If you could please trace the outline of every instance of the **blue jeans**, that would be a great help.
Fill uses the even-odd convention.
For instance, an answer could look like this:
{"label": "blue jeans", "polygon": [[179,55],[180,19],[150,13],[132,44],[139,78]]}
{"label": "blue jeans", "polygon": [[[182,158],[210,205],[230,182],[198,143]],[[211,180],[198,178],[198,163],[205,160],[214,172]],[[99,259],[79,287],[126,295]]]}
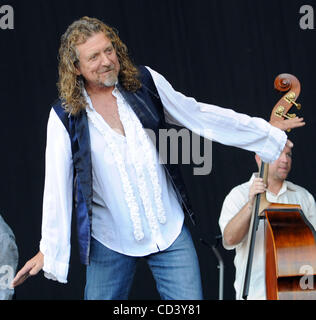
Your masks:
{"label": "blue jeans", "polygon": [[[203,298],[198,259],[190,233],[186,226],[183,226],[181,233],[172,245],[166,250],[143,257],[146,259],[155,280],[157,289],[162,300],[202,300]],[[111,250],[104,246],[92,237],[91,242],[90,263],[87,267],[86,276],[85,300],[125,300],[128,298],[136,269],[137,260],[141,257],[133,257],[124,255]]]}

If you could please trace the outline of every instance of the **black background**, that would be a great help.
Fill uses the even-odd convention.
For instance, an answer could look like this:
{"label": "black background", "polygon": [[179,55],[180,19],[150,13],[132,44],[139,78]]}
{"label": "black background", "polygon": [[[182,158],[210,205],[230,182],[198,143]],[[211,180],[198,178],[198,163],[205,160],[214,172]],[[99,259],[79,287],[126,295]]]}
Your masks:
{"label": "black background", "polygon": [[[315,196],[316,186],[314,166],[315,109],[315,82],[316,30],[302,30],[299,25],[301,5],[310,4],[316,9],[316,1],[271,0],[198,0],[194,1],[174,0],[115,0],[11,1],[0,2],[14,7],[14,30],[0,30],[0,88],[1,124],[0,128],[1,146],[0,168],[1,180],[1,214],[14,231],[20,255],[19,268],[37,252],[41,233],[41,213],[44,178],[44,160],[47,120],[51,104],[57,96],[57,53],[61,35],[73,21],[85,15],[96,17],[118,29],[120,37],[128,46],[131,57],[136,64],[148,65],[165,76],[177,90],[200,101],[231,108],[239,112],[268,119],[273,108],[281,96],[273,89],[274,78],[281,73],[293,73],[301,81],[302,91],[299,100],[303,107],[299,114],[305,118],[307,125],[290,133],[289,137],[295,144],[292,170],[290,180],[305,187]],[[218,299],[218,276],[217,261],[212,251],[199,242],[200,236],[212,244],[219,233],[218,220],[222,203],[227,193],[236,185],[248,180],[252,172],[256,170],[253,153],[213,143],[212,173],[207,176],[194,176],[190,165],[182,165],[184,176],[199,223],[192,231],[200,261],[205,299]],[[73,238],[73,249],[67,286],[46,279],[40,274],[16,289],[16,299],[82,299],[85,275],[83,266],[79,264],[76,244]],[[140,263],[130,299],[159,299],[150,273],[145,263]],[[220,248],[225,264],[225,278],[224,299],[234,299],[233,283],[234,279],[233,253]]]}

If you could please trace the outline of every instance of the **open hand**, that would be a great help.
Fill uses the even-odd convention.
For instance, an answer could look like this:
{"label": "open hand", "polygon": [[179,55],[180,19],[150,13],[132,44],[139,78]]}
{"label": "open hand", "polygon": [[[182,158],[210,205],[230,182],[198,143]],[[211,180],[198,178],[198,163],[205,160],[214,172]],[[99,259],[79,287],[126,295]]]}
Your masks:
{"label": "open hand", "polygon": [[22,269],[17,273],[11,284],[13,288],[23,283],[28,277],[36,275],[43,267],[44,263],[44,255],[39,251],[34,257],[27,262],[26,263]]}
{"label": "open hand", "polygon": [[270,121],[270,124],[284,131],[304,126],[307,123],[305,123],[303,118],[296,117],[294,118],[283,120],[276,120]]}

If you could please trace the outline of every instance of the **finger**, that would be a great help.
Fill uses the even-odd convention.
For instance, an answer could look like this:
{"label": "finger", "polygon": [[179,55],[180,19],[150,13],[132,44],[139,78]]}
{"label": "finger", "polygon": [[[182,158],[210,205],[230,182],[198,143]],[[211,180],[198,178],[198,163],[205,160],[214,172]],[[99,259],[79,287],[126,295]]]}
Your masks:
{"label": "finger", "polygon": [[286,125],[287,129],[293,128],[300,127],[304,126],[306,123],[304,122],[304,118],[300,118],[296,117],[297,118],[289,119],[285,120]]}
{"label": "finger", "polygon": [[26,273],[15,277],[12,282],[11,284],[12,288],[16,287],[22,284],[30,275],[29,273]]}
{"label": "finger", "polygon": [[254,181],[253,186],[261,186],[265,185],[265,183],[263,179],[258,180]]}
{"label": "finger", "polygon": [[259,188],[255,190],[255,193],[258,194],[264,193],[266,190],[266,188]]}
{"label": "finger", "polygon": [[292,141],[288,140],[287,139],[286,145],[287,147],[292,148],[294,147],[294,145]]}
{"label": "finger", "polygon": [[12,283],[12,287],[18,286],[19,285],[23,283],[27,278],[29,274],[27,273],[23,273],[25,274],[15,275],[17,276],[13,279]]}
{"label": "finger", "polygon": [[35,265],[30,271],[29,273],[31,277],[32,276],[33,276],[37,274],[42,268],[41,266],[37,265]]}
{"label": "finger", "polygon": [[12,285],[13,288],[21,284],[29,277],[29,273],[27,272],[25,273],[17,274],[13,280],[11,285]]}
{"label": "finger", "polygon": [[270,121],[270,124],[280,129],[286,131],[284,130],[292,129],[304,126],[307,123],[305,123],[303,118],[300,118],[296,117],[294,118],[283,120],[278,120]]}
{"label": "finger", "polygon": [[252,189],[253,191],[257,192],[259,190],[265,190],[267,187],[265,183],[261,182],[256,184],[255,184]]}
{"label": "finger", "polygon": [[33,267],[28,264],[25,264],[23,268],[18,272],[12,282],[13,285],[18,285],[22,283],[29,277],[29,273],[32,268]]}
{"label": "finger", "polygon": [[262,186],[257,186],[259,187],[255,187],[251,192],[252,195],[256,195],[260,193],[262,193],[266,191],[266,187]]}
{"label": "finger", "polygon": [[306,122],[302,121],[303,122],[297,123],[297,126],[295,127],[301,127],[306,125]]}

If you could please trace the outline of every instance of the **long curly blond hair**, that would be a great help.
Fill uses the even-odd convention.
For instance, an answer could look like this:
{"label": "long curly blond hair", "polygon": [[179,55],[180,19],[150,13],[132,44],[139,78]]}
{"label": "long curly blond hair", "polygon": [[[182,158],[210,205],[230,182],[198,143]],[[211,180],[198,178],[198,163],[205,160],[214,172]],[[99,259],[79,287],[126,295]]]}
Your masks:
{"label": "long curly blond hair", "polygon": [[60,99],[63,101],[63,106],[67,112],[73,115],[78,114],[81,110],[85,109],[87,103],[83,94],[84,79],[76,74],[76,66],[79,62],[76,46],[85,43],[88,38],[99,32],[103,32],[112,43],[117,55],[120,65],[120,71],[118,77],[120,83],[125,90],[134,92],[141,87],[141,83],[138,78],[138,71],[131,61],[128,55],[128,51],[126,46],[120,39],[116,31],[101,21],[95,18],[84,17],[73,22],[68,28],[61,38],[61,44],[59,50],[59,64],[58,68],[59,74],[59,79],[57,85]]}

